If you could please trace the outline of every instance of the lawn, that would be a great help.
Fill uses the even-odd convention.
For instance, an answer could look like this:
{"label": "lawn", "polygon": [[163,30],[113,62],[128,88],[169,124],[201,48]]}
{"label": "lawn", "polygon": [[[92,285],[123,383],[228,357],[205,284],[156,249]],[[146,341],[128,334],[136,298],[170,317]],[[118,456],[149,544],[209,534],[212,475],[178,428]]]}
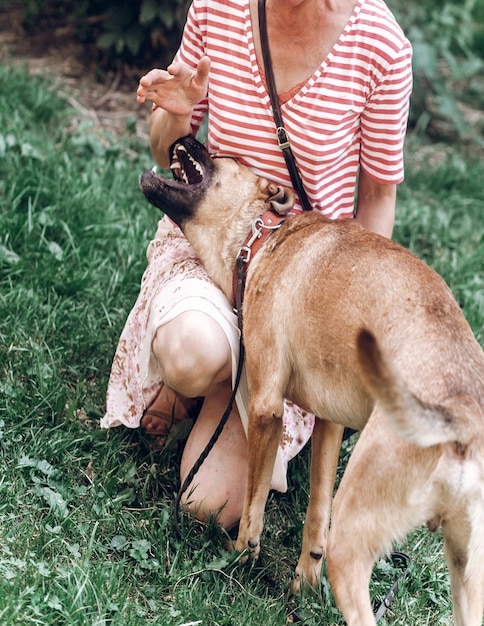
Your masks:
{"label": "lawn", "polygon": [[[128,130],[122,139],[99,134],[58,96],[52,82],[28,77],[27,71],[0,66],[0,440],[1,449],[0,552],[0,624],[5,625],[130,625],[280,626],[285,623],[284,595],[296,562],[307,497],[307,450],[290,465],[290,493],[270,496],[261,561],[245,567],[225,547],[225,539],[214,526],[202,528],[184,519],[185,537],[177,537],[172,524],[173,500],[178,487],[179,441],[159,453],[152,453],[140,433],[119,429],[109,432],[98,429],[110,367],[119,333],[136,297],[145,263],[145,251],[159,216],[138,191],[138,174],[153,164],[147,149]],[[395,237],[432,266],[447,280],[482,346],[484,342],[483,212],[484,198],[484,161],[466,154],[459,146],[427,146],[411,136],[407,144],[407,179],[400,189]],[[411,556],[409,577],[381,624],[421,626],[452,623],[447,571],[442,556],[441,536],[417,529],[400,548]],[[324,579],[319,594],[303,596],[295,605],[305,624],[344,624]],[[384,596],[398,573],[384,559],[376,565],[371,591],[376,603]],[[355,442],[349,441],[341,455],[341,472]],[[195,551],[187,544],[187,536],[200,547]]]}

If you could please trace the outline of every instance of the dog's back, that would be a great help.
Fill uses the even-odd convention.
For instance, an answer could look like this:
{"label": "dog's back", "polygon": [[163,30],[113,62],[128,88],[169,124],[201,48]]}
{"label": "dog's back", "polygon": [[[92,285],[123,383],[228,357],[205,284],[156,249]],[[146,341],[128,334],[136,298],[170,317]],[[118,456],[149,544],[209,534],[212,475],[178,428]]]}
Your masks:
{"label": "dog's back", "polygon": [[246,345],[248,354],[261,354],[265,340],[272,343],[267,349],[278,354],[277,360],[284,373],[285,380],[280,382],[289,398],[321,416],[358,428],[364,427],[372,405],[372,396],[357,367],[357,333],[364,327],[375,335],[380,346],[412,390],[423,402],[438,403],[453,397],[468,396],[470,403],[482,407],[484,400],[484,355],[450,290],[441,277],[402,246],[360,228],[352,221],[331,222],[313,213],[293,217],[276,233],[253,263],[246,295],[246,341],[257,338],[257,346]]}

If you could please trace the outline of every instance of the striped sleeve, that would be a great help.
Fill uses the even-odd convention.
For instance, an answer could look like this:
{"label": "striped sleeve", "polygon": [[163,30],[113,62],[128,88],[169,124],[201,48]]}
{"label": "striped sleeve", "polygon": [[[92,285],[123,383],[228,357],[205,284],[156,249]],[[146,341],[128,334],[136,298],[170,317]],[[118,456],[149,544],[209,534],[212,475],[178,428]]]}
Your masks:
{"label": "striped sleeve", "polygon": [[385,72],[368,99],[361,117],[361,146],[360,159],[361,165],[377,182],[398,184],[403,181],[404,176],[403,157],[403,147],[407,125],[410,95],[412,88],[412,50],[410,45],[407,41],[392,61],[390,68]]}
{"label": "striped sleeve", "polygon": [[[195,69],[200,59],[207,54],[206,47],[206,43],[202,28],[205,20],[199,17],[197,10],[197,4],[193,2],[189,9],[181,43],[179,50],[175,56],[174,61],[183,63]],[[196,135],[208,110],[208,94],[194,109],[192,117],[192,131]]]}

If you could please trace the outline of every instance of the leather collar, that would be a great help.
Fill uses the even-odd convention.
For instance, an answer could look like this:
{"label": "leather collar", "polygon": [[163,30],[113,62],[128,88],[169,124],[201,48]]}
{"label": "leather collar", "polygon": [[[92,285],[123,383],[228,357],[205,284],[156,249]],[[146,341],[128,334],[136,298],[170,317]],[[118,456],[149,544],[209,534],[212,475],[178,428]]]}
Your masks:
{"label": "leather collar", "polygon": [[241,329],[241,309],[243,298],[243,294],[245,287],[245,279],[250,261],[274,230],[278,229],[287,216],[278,214],[274,210],[270,209],[253,221],[251,232],[247,237],[237,256],[233,277],[233,298],[235,309],[239,316],[239,326]]}

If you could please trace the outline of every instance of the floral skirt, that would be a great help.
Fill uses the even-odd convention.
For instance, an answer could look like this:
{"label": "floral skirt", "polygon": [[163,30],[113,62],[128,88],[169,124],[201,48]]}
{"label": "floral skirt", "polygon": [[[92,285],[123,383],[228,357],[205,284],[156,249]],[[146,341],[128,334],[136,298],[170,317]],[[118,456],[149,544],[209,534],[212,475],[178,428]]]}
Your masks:
{"label": "floral skirt", "polygon": [[[143,275],[139,295],[122,332],[113,361],[107,392],[105,416],[101,420],[101,427],[108,428],[124,425],[129,428],[138,428],[144,412],[156,398],[163,382],[151,349],[152,342],[158,328],[186,311],[199,311],[208,315],[221,326],[231,347],[233,378],[236,372],[239,353],[239,332],[236,315],[222,292],[211,280],[183,234],[168,218],[164,217],[159,223],[155,238],[150,242],[147,252],[148,265]],[[292,403],[285,401],[283,420],[283,431],[272,478],[272,487],[280,491],[287,490],[286,474],[288,462],[301,450],[311,436],[315,418]],[[244,427],[247,433],[248,386],[244,371],[236,399],[237,407]]]}

